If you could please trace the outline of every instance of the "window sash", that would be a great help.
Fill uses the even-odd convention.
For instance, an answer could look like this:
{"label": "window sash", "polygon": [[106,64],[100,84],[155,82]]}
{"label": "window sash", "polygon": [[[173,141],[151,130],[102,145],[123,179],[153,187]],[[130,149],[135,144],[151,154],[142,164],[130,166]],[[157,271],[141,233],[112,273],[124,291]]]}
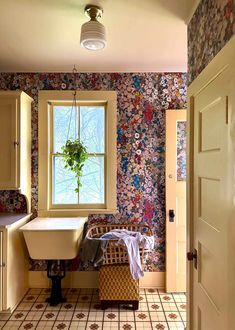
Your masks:
{"label": "window sash", "polygon": [[67,102],[56,102],[50,103],[50,152],[49,159],[50,157],[49,166],[50,176],[49,193],[49,204],[50,208],[55,209],[106,209],[107,184],[106,186],[107,176],[107,126],[106,103],[100,102],[81,102],[77,101],[78,115],[78,126],[77,124],[78,132],[78,136],[80,139],[80,106],[100,106],[104,107],[104,153],[95,153],[95,155],[89,152],[88,156],[97,157],[104,157],[104,203],[91,204],[85,204],[79,203],[79,191],[78,194],[78,204],[57,204],[53,203],[53,189],[54,173],[55,171],[53,165],[54,157],[62,155],[62,153],[55,153],[54,150],[54,107],[59,106],[73,106],[72,100]]}

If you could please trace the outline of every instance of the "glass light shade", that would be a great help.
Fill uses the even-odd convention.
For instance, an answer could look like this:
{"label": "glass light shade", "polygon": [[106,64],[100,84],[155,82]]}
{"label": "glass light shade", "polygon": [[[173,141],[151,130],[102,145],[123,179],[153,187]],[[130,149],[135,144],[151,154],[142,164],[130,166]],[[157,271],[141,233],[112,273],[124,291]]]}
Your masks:
{"label": "glass light shade", "polygon": [[100,22],[96,21],[90,21],[85,23],[84,23],[81,28],[81,32],[80,43],[82,47],[87,49],[90,50],[98,50],[102,49],[106,47],[106,37],[105,28]]}

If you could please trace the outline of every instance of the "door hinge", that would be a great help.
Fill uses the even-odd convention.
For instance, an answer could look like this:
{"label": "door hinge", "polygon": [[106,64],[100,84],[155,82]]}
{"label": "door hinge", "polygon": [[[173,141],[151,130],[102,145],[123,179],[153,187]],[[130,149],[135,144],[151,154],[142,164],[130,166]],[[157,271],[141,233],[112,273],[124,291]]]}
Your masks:
{"label": "door hinge", "polygon": [[194,261],[194,266],[196,270],[197,268],[197,250],[194,248],[193,252],[187,252],[187,260],[190,261]]}
{"label": "door hinge", "polygon": [[5,267],[6,265],[6,263],[4,261],[1,265],[0,263],[0,267]]}

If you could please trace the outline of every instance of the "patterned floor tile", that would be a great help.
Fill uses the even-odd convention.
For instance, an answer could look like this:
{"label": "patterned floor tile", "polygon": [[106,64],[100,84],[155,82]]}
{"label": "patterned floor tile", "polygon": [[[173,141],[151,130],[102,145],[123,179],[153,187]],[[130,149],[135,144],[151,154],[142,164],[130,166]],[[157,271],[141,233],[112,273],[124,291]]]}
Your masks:
{"label": "patterned floor tile", "polygon": [[30,330],[36,329],[36,328],[38,321],[24,321],[21,325],[19,329],[22,329],[27,330],[32,329]]}
{"label": "patterned floor tile", "polygon": [[158,295],[148,294],[147,296],[146,294],[146,299],[148,303],[151,302],[151,303],[154,302],[160,302],[161,300],[160,301],[160,296]]}
{"label": "patterned floor tile", "polygon": [[53,329],[58,330],[65,330],[69,329],[70,325],[70,322],[68,321],[69,322],[65,321],[56,321],[54,324]]}
{"label": "patterned floor tile", "polygon": [[122,311],[119,316],[120,318],[120,322],[130,322],[134,321],[134,312],[132,311]]}
{"label": "patterned floor tile", "polygon": [[101,330],[102,328],[102,322],[88,322],[86,328],[88,330]]}
{"label": "patterned floor tile", "polygon": [[63,311],[73,311],[75,308],[76,304],[75,303],[65,302],[67,303],[63,303],[60,310]]}
{"label": "patterned floor tile", "polygon": [[27,302],[23,302],[19,304],[16,309],[18,311],[27,311],[31,310],[31,309],[34,304],[34,302],[29,302],[31,303]]}
{"label": "patterned floor tile", "polygon": [[28,294],[24,297],[23,302],[30,302],[28,303],[32,302],[35,302],[38,297],[38,295]]}
{"label": "patterned floor tile", "polygon": [[10,321],[21,321],[19,320],[23,321],[25,318],[28,312],[26,311],[17,311],[13,312],[10,318]]}
{"label": "patterned floor tile", "polygon": [[163,321],[163,322],[167,320],[166,319],[164,312],[160,312],[162,311],[158,312],[152,312],[148,313],[150,314],[150,319],[152,322]]}
{"label": "patterned floor tile", "polygon": [[138,311],[148,311],[149,309],[148,304],[146,303],[139,303],[139,306]]}
{"label": "patterned floor tile", "polygon": [[78,311],[76,309],[73,315],[73,321],[78,321],[76,322],[80,321],[84,322],[86,321],[88,317],[89,311]]}
{"label": "patterned floor tile", "polygon": [[62,304],[58,304],[57,306],[51,306],[49,303],[46,307],[45,311],[55,311],[55,312],[60,310],[62,306]]}
{"label": "patterned floor tile", "polygon": [[150,322],[137,322],[135,323],[136,329],[137,330],[142,330],[140,329],[147,330],[152,330],[152,323]]}
{"label": "patterned floor tile", "polygon": [[119,313],[117,312],[105,311],[104,314],[104,321],[106,321],[110,323],[111,322],[115,322],[119,321]]}
{"label": "patterned floor tile", "polygon": [[72,321],[70,325],[70,328],[68,329],[73,330],[85,330],[86,328],[86,324],[87,326],[86,322],[80,321]]}
{"label": "patterned floor tile", "polygon": [[38,296],[36,302],[39,303],[46,303],[46,299],[50,297],[50,295],[47,295],[43,294],[42,296],[42,294]]}
{"label": "patterned floor tile", "polygon": [[169,330],[183,330],[185,329],[184,324],[183,322],[168,322],[168,326]]}
{"label": "patterned floor tile", "polygon": [[166,302],[168,303],[162,303],[163,310],[166,311],[176,311],[176,312],[178,311],[177,306],[174,302],[168,302],[170,303]]}
{"label": "patterned floor tile", "polygon": [[139,309],[133,312],[132,305],[128,304],[116,305],[112,305],[104,311],[101,308],[97,289],[63,289],[63,296],[66,296],[68,302],[54,306],[50,306],[45,300],[50,294],[50,290],[46,289],[30,289],[12,314],[0,313],[0,329],[10,329],[14,330],[23,329],[37,329],[48,330],[55,329],[61,330],[65,329],[94,330],[151,330],[149,329],[169,330],[184,329],[186,325],[186,295],[181,293],[177,294],[167,294],[162,290],[158,290],[154,288],[141,289]]}
{"label": "patterned floor tile", "polygon": [[186,311],[187,306],[186,303],[176,303],[177,306],[179,311]]}
{"label": "patterned floor tile", "polygon": [[68,321],[72,320],[74,312],[72,311],[59,311],[59,312],[56,319],[62,321]]}
{"label": "patterned floor tile", "polygon": [[167,330],[169,329],[167,323],[165,322],[152,322],[152,325],[153,329],[160,330]]}
{"label": "patterned floor tile", "polygon": [[168,322],[173,321],[181,321],[180,313],[178,312],[167,312],[165,313],[166,317],[166,318]]}
{"label": "patterned floor tile", "polygon": [[148,322],[150,321],[150,317],[149,312],[147,312],[135,311],[135,321],[144,322]]}
{"label": "patterned floor tile", "polygon": [[174,300],[172,294],[166,294],[164,295],[160,295],[160,298],[161,302],[174,302]]}
{"label": "patterned floor tile", "polygon": [[180,312],[181,317],[184,322],[186,322],[186,312]]}
{"label": "patterned floor tile", "polygon": [[139,298],[139,301],[142,302],[147,302],[146,297],[145,295],[141,294]]}
{"label": "patterned floor tile", "polygon": [[104,322],[103,323],[103,330],[119,330],[119,323],[117,322],[110,322],[106,321]]}
{"label": "patterned floor tile", "polygon": [[148,307],[149,311],[163,311],[162,304],[159,302],[151,302],[153,303],[148,303]]}
{"label": "patterned floor tile", "polygon": [[36,328],[38,330],[51,330],[53,328],[54,322],[55,321],[39,321]]}
{"label": "patterned floor tile", "polygon": [[185,303],[186,301],[186,295],[184,294],[173,294],[173,295],[175,302],[181,302]]}
{"label": "patterned floor tile", "polygon": [[104,317],[104,313],[103,311],[99,311],[95,312],[91,311],[93,312],[89,312],[88,319],[89,323],[91,321],[98,322],[102,322]]}
{"label": "patterned floor tile", "polygon": [[49,321],[56,320],[57,314],[58,316],[58,311],[45,311],[42,316],[41,319],[42,320],[47,320]]}
{"label": "patterned floor tile", "polygon": [[32,307],[31,310],[40,311],[44,311],[46,308],[48,304],[46,303],[39,302],[35,302]]}
{"label": "patterned floor tile", "polygon": [[135,323],[133,322],[120,322],[120,330],[135,330]]}
{"label": "patterned floor tile", "polygon": [[43,314],[43,311],[37,311],[33,310],[35,311],[29,311],[25,319],[26,320],[37,321],[35,320],[39,321],[41,318]]}
{"label": "patterned floor tile", "polygon": [[80,311],[85,310],[87,310],[85,311],[89,310],[90,306],[90,303],[78,302],[75,307],[75,310],[82,310]]}
{"label": "patterned floor tile", "polygon": [[5,325],[3,329],[5,330],[5,329],[9,330],[7,329],[15,330],[19,330],[20,327],[22,323],[22,321],[8,321]]}

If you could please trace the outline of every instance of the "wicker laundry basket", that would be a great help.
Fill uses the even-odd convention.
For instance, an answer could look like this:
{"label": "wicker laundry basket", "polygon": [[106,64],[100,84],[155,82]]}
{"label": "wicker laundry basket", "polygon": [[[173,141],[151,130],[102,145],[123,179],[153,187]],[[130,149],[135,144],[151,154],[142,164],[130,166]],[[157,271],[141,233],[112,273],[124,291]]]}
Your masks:
{"label": "wicker laundry basket", "polygon": [[[127,251],[125,246],[118,244],[118,239],[112,239],[107,243],[103,266],[100,267],[99,274],[99,296],[102,309],[106,309],[111,303],[119,303],[132,304],[134,310],[138,309],[139,301],[139,281],[134,279],[131,274],[130,269]],[[121,224],[117,225],[97,225],[90,228],[87,233],[86,237],[93,238],[100,238],[103,234],[115,229],[126,229],[130,231],[139,232],[144,235],[151,236],[153,235],[152,231],[149,226],[136,224]],[[140,247],[140,254],[142,265],[146,255],[150,251],[141,247]]]}

